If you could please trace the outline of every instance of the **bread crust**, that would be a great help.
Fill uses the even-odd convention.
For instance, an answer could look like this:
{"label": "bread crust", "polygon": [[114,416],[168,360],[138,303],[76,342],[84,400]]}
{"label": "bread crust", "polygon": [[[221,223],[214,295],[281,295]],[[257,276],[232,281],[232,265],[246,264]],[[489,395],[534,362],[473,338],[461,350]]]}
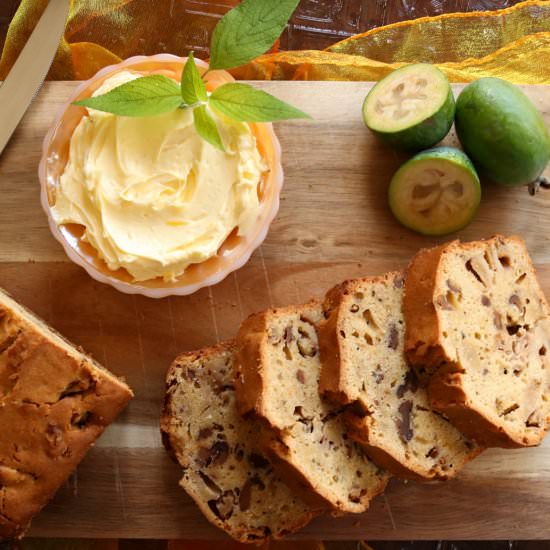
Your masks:
{"label": "bread crust", "polygon": [[[438,268],[446,254],[452,254],[459,246],[461,251],[475,250],[481,243],[486,246],[508,241],[513,241],[525,248],[524,240],[517,236],[507,237],[497,235],[489,239],[461,244],[458,240],[432,249],[420,251],[412,260],[407,270],[405,287],[404,310],[407,321],[406,352],[409,360],[429,382],[428,390],[432,407],[446,416],[464,433],[484,446],[491,447],[517,448],[539,444],[543,436],[534,434],[530,437],[514,435],[495,423],[478,409],[464,390],[462,382],[462,367],[444,347],[439,316],[434,303],[434,297],[437,289],[441,288],[443,275]],[[539,286],[537,292],[542,305],[548,310],[548,304]],[[535,270],[529,255],[527,270],[532,273],[536,282]]]}
{"label": "bread crust", "polygon": [[[425,480],[425,477],[415,473],[414,471],[406,467],[400,462],[396,460],[393,456],[379,447],[371,444],[370,440],[368,427],[361,417],[359,417],[351,411],[345,411],[344,416],[348,430],[348,435],[355,441],[363,446],[367,454],[374,462],[392,473],[393,475],[403,479],[418,480]],[[442,477],[439,479],[446,479]]]}
{"label": "bread crust", "polygon": [[260,416],[264,416],[264,408],[262,398],[263,394],[262,357],[262,343],[267,327],[267,316],[269,311],[251,314],[241,325],[237,338],[236,367],[235,385],[237,394],[237,404],[240,414],[245,415],[254,411]]}
{"label": "bread crust", "polygon": [[107,426],[111,423],[134,395],[129,387],[50,330],[45,323],[17,304],[5,294],[0,292],[0,346],[3,359],[0,369],[0,424],[2,431],[0,444],[0,538],[19,538],[23,536],[33,516],[43,508],[69,476]]}
{"label": "bread crust", "polygon": [[403,312],[406,320],[405,339],[405,351],[407,359],[416,372],[419,379],[425,386],[428,382],[430,377],[440,364],[445,360],[445,356],[439,344],[439,320],[433,301],[437,269],[442,255],[447,247],[459,241],[454,241],[443,245],[429,249],[422,249],[414,256],[406,271],[405,278],[405,287],[403,301]]}
{"label": "bread crust", "polygon": [[453,370],[453,366],[444,365],[431,377],[429,388],[430,400],[433,407],[449,418],[449,420],[463,432],[468,434],[473,439],[486,446],[495,446],[505,448],[518,448],[526,445],[518,445],[516,441],[510,438],[501,427],[495,425],[481,413],[472,406],[462,387],[459,373]]}
{"label": "bread crust", "polygon": [[335,403],[345,405],[353,402],[350,398],[341,375],[341,355],[340,340],[338,336],[340,324],[340,306],[345,294],[351,291],[352,281],[348,280],[334,287],[327,292],[323,304],[323,309],[325,320],[321,322],[317,328],[319,336],[320,355],[322,364],[319,388],[320,393]]}
{"label": "bread crust", "polygon": [[290,456],[288,447],[278,438],[268,436],[260,442],[262,449],[273,463],[284,482],[306,502],[315,509],[325,512],[337,513],[330,501],[324,498],[315,491],[315,486],[311,484],[304,474],[292,461]]}

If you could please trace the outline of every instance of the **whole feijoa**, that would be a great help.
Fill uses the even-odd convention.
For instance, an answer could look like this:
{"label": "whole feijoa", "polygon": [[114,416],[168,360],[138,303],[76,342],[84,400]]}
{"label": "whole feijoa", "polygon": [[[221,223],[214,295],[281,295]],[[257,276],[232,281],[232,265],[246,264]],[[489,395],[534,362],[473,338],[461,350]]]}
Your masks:
{"label": "whole feijoa", "polygon": [[457,134],[465,151],[476,166],[481,175],[499,184],[510,186],[516,186],[532,183],[542,174],[550,159],[550,136],[542,116],[530,100],[519,87],[499,78],[481,78],[465,87],[457,99],[455,121]]}

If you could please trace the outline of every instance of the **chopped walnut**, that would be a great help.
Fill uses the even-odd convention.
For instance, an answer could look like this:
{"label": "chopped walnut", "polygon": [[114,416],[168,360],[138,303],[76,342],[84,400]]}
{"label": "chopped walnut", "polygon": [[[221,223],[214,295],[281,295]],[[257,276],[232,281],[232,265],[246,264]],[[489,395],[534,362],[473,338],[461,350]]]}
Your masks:
{"label": "chopped walnut", "polygon": [[225,520],[229,519],[232,515],[234,511],[236,504],[236,500],[234,492],[230,490],[227,490],[215,500],[208,501],[208,505],[214,514],[221,520]]}
{"label": "chopped walnut", "polygon": [[314,357],[317,353],[317,347],[313,340],[311,336],[307,331],[300,328],[299,331],[300,336],[297,341],[297,346],[300,354],[304,357]]}

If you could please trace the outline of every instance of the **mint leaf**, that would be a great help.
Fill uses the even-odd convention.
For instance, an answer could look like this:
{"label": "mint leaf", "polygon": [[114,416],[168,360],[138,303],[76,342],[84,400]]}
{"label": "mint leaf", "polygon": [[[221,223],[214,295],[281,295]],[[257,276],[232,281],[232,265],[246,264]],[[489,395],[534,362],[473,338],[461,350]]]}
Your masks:
{"label": "mint leaf", "polygon": [[182,101],[179,85],[173,80],[163,75],[151,75],[138,78],[123,84],[102,95],[88,98],[75,102],[73,104],[122,116],[135,117],[143,117],[154,116],[173,111],[181,105]]}
{"label": "mint leaf", "polygon": [[209,100],[211,106],[222,113],[235,120],[246,122],[265,122],[297,118],[312,118],[307,114],[294,107],[263,91],[241,83],[229,83],[221,86],[212,93]]}
{"label": "mint leaf", "polygon": [[298,5],[299,0],[243,0],[239,5],[231,10],[220,20],[215,28],[212,38],[210,52],[210,69],[230,69],[247,63],[271,48],[284,29],[290,17]]}
{"label": "mint leaf", "polygon": [[193,53],[191,52],[183,70],[181,81],[181,96],[187,105],[191,105],[200,101],[207,101],[207,93],[205,84],[194,61]]}
{"label": "mint leaf", "polygon": [[209,143],[222,151],[225,151],[225,149],[217,128],[216,122],[208,112],[205,105],[202,105],[193,109],[194,123],[197,131],[200,136]]}

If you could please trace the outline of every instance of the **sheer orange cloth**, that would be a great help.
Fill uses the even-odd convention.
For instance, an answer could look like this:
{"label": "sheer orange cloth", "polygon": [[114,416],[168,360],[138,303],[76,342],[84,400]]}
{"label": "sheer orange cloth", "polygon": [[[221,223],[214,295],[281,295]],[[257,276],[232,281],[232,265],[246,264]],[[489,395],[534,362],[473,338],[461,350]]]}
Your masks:
{"label": "sheer orange cloth", "polygon": [[[509,8],[497,11],[450,14],[398,23],[378,28],[340,42],[323,51],[290,51],[264,55],[253,63],[234,71],[237,78],[260,79],[361,80],[378,80],[395,68],[407,63],[424,61],[438,64],[454,82],[466,82],[482,76],[498,76],[516,83],[531,84],[550,84],[550,0],[529,0]],[[162,0],[73,0],[65,34],[49,74],[50,79],[87,79],[102,67],[133,55],[166,52],[185,56],[192,47],[199,57],[207,57],[207,40],[216,21],[215,17],[189,20],[189,11],[182,8],[184,3]],[[8,30],[0,63],[0,79],[5,78],[48,0],[23,0]],[[219,0],[215,4],[221,15],[239,0]]]}

